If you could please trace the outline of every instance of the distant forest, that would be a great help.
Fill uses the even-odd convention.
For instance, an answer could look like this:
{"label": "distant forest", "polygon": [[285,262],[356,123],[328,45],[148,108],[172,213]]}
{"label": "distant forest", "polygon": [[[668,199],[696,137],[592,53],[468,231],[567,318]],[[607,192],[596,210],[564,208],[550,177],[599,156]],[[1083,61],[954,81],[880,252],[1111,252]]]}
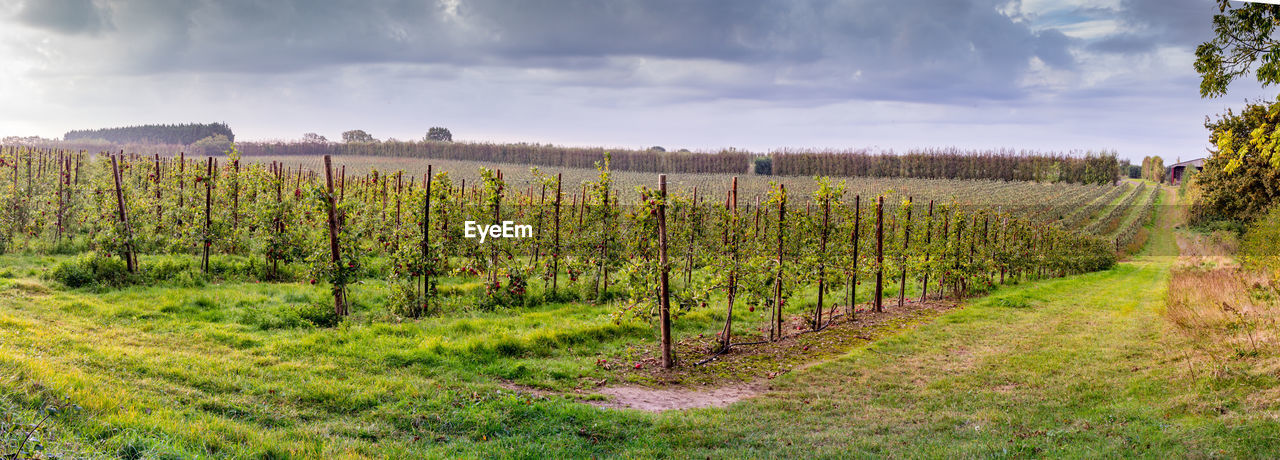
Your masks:
{"label": "distant forest", "polygon": [[642,172],[719,173],[748,174],[753,154],[730,150],[717,153],[668,152],[655,149],[643,150],[573,147],[533,144],[510,144],[427,141],[422,142],[365,142],[333,143],[311,142],[289,143],[257,143],[253,142],[237,144],[239,152],[245,156],[266,155],[297,155],[306,156],[335,155],[431,158],[576,168],[593,168],[597,162],[603,162],[606,151],[611,155],[610,163],[611,169]]}
{"label": "distant forest", "polygon": [[641,172],[754,174],[790,176],[900,177],[944,179],[975,179],[1106,184],[1115,182],[1120,177],[1120,164],[1114,152],[1072,152],[1068,153],[1003,150],[970,151],[951,148],[914,150],[903,154],[857,150],[784,150],[761,154],[729,149],[716,153],[668,152],[655,148],[643,150],[567,147],[549,145],[446,142],[363,142],[338,143],[318,142],[270,143],[251,142],[238,144],[239,153],[247,156],[280,155],[318,156],[323,155],[377,156],[448,159],[560,167],[589,168],[603,159],[606,151],[611,153],[612,169]]}
{"label": "distant forest", "polygon": [[229,141],[234,141],[234,134],[226,123],[197,123],[195,124],[153,125],[146,125],[90,130],[75,130],[67,132],[64,136],[64,141],[78,140],[101,139],[111,142],[120,143],[151,143],[188,145],[205,138],[219,135],[226,136]]}
{"label": "distant forest", "polygon": [[1115,182],[1120,175],[1120,164],[1114,152],[1060,153],[1031,152],[1010,150],[970,151],[949,148],[919,150],[901,154],[858,151],[815,151],[807,150],[775,152],[771,154],[773,174],[787,176],[810,176],[817,175],[871,177],[902,177],[944,179],[983,179],[1106,184]]}

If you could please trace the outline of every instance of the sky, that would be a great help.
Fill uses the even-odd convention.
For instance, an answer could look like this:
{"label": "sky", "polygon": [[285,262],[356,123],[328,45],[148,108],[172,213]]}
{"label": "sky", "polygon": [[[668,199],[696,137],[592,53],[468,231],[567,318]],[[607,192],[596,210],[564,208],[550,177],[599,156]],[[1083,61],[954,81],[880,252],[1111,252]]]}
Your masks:
{"label": "sky", "polygon": [[1280,90],[1241,78],[1222,99],[1201,99],[1193,66],[1195,46],[1211,38],[1212,0],[667,0],[637,1],[579,0],[0,0],[0,135],[59,137],[68,130],[152,123],[227,122],[242,140],[291,140],[313,131],[337,140],[343,130],[362,129],[380,139],[420,140],[430,126],[447,126],[457,140],[639,148],[657,145],[673,150],[813,148],[906,150],[931,147],[1006,148],[1050,151],[1111,150],[1136,161],[1147,155],[1161,155],[1167,162],[1204,156],[1208,141],[1204,118],[1257,99],[1275,99]]}

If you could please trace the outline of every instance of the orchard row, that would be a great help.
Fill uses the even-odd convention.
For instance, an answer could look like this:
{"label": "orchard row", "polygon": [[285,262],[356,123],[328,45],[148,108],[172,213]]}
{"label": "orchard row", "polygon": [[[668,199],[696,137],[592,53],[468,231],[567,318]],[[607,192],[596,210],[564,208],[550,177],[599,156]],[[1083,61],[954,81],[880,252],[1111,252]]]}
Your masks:
{"label": "orchard row", "polygon": [[[1105,188],[1055,189],[1049,202],[1012,211],[919,199],[890,192],[869,196],[848,194],[845,183],[819,177],[805,196],[791,196],[785,184],[775,184],[761,196],[740,197],[736,177],[721,196],[692,190],[667,193],[655,175],[652,188],[639,186],[635,202],[621,202],[606,157],[591,180],[565,184],[560,176],[532,170],[534,181],[517,189],[506,182],[501,171],[481,169],[478,181],[455,180],[449,172],[346,174],[344,167],[326,162],[320,172],[271,164],[242,163],[234,151],[229,157],[193,159],[5,149],[0,157],[1,244],[9,250],[68,253],[85,252],[120,258],[135,272],[138,254],[196,254],[207,271],[210,254],[240,255],[262,263],[268,278],[282,279],[281,264],[305,265],[309,282],[333,285],[336,312],[345,314],[345,289],[361,276],[362,266],[379,260],[388,265],[398,310],[409,317],[433,313],[451,291],[440,286],[442,277],[470,277],[484,282],[486,303],[520,305],[534,281],[548,297],[576,291],[593,300],[611,293],[626,296],[617,314],[662,318],[664,299],[672,316],[723,301],[728,314],[721,338],[724,349],[732,345],[734,307],[769,312],[773,338],[782,336],[783,305],[796,292],[817,286],[818,305],[807,315],[814,330],[827,326],[840,308],[851,319],[860,283],[867,282],[875,292],[871,308],[883,309],[885,285],[896,285],[900,304],[909,290],[929,295],[960,295],[1008,281],[1061,276],[1109,268],[1115,261],[1114,242],[1047,223],[1073,215],[1072,210],[1111,196]],[[508,221],[533,227],[532,237],[478,240],[463,234],[468,220],[483,226]]]}

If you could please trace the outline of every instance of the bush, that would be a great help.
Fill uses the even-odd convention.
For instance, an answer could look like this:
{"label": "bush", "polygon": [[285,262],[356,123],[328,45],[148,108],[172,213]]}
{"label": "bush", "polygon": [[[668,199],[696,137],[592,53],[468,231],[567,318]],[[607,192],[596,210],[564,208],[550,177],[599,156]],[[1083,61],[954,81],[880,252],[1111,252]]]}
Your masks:
{"label": "bush", "polygon": [[1200,193],[1193,202],[1190,217],[1193,224],[1216,220],[1227,220],[1248,223],[1265,215],[1268,208],[1280,201],[1280,189],[1274,185],[1280,182],[1280,169],[1272,165],[1265,155],[1272,147],[1257,145],[1252,133],[1264,132],[1267,137],[1275,127],[1270,122],[1271,114],[1280,109],[1280,103],[1249,103],[1243,111],[1236,113],[1229,110],[1217,119],[1204,124],[1211,132],[1211,143],[1217,146],[1204,164],[1203,170],[1194,178]]}
{"label": "bush", "polygon": [[772,158],[767,156],[759,156],[754,159],[754,172],[758,175],[772,175]]}
{"label": "bush", "polygon": [[263,331],[281,329],[292,329],[303,328],[313,325],[308,321],[303,319],[299,313],[300,308],[276,307],[274,308],[251,308],[246,310],[239,319],[239,323],[256,328]]}
{"label": "bush", "polygon": [[199,270],[199,267],[193,267],[193,263],[191,259],[186,258],[164,257],[159,257],[148,261],[144,270],[150,278],[157,280],[168,280],[176,278],[181,274],[193,270]]}
{"label": "bush", "polygon": [[243,256],[225,255],[212,255],[210,258],[209,269],[209,274],[215,277],[227,279],[253,279],[256,275],[256,268],[253,263],[253,260]]}
{"label": "bush", "polygon": [[1242,256],[1247,266],[1265,272],[1275,281],[1280,281],[1280,244],[1276,244],[1280,239],[1280,206],[1274,206],[1269,212],[1249,226],[1245,234],[1241,247]]}
{"label": "bush", "polygon": [[121,259],[104,256],[96,252],[91,252],[86,254],[61,262],[50,271],[48,277],[68,287],[77,288],[94,286],[111,287],[120,287],[130,284],[135,280],[135,276],[128,273],[126,264]]}
{"label": "bush", "polygon": [[428,299],[424,299],[417,290],[415,285],[401,282],[391,284],[391,293],[386,302],[389,312],[392,314],[403,317],[416,317],[431,310],[431,306]]}
{"label": "bush", "polygon": [[296,312],[299,317],[317,327],[324,328],[336,327],[341,321],[341,317],[337,315],[333,305],[325,301],[316,301],[296,308]]}
{"label": "bush", "polygon": [[222,155],[232,148],[232,140],[225,135],[217,134],[199,140],[191,144],[188,148],[192,153],[207,156],[215,156]]}

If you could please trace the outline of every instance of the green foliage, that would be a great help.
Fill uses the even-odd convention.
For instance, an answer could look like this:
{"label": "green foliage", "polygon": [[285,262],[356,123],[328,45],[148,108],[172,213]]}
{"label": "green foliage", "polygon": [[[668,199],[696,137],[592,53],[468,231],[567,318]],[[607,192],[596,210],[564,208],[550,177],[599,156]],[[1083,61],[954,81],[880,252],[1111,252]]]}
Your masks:
{"label": "green foliage", "polygon": [[1252,223],[1248,228],[1241,243],[1240,252],[1246,264],[1253,268],[1266,272],[1274,280],[1280,283],[1280,206],[1274,206],[1269,212]]}
{"label": "green foliage", "polygon": [[48,273],[48,277],[70,288],[95,287],[121,287],[132,283],[135,279],[134,275],[129,274],[123,261],[117,258],[111,258],[97,252],[90,252],[59,263]]}
{"label": "green foliage", "polygon": [[1254,64],[1259,64],[1255,73],[1256,78],[1264,87],[1280,82],[1280,43],[1271,37],[1280,19],[1280,6],[1255,2],[1233,7],[1228,0],[1217,0],[1219,12],[1213,19],[1215,37],[1197,47],[1195,69],[1201,76],[1200,93],[1202,97],[1215,97],[1225,95],[1231,82],[1247,73]]}
{"label": "green foliage", "polygon": [[[237,313],[310,291],[309,287],[259,284],[221,285],[199,290],[144,288],[100,295],[73,292],[31,299],[0,295],[6,331],[33,331],[6,334],[0,398],[20,399],[18,419],[27,424],[40,402],[26,393],[30,387],[56,388],[86,407],[84,415],[58,421],[68,440],[123,458],[313,458],[734,457],[1057,457],[1276,457],[1276,421],[1266,417],[1223,417],[1221,409],[1246,413],[1277,380],[1273,372],[1183,385],[1168,384],[1213,377],[1186,373],[1198,349],[1181,341],[1153,340],[1168,328],[1162,313],[1171,257],[1151,257],[1105,272],[1001,288],[988,300],[977,299],[920,325],[891,323],[892,337],[847,349],[828,345],[823,333],[801,336],[836,359],[806,371],[795,370],[770,381],[770,393],[721,409],[674,411],[656,416],[632,410],[603,410],[583,404],[597,398],[574,391],[592,381],[617,386],[619,373],[602,369],[598,360],[629,368],[630,347],[652,343],[652,331],[630,321],[618,326],[607,320],[609,305],[544,305],[525,311],[469,312],[400,323],[356,322],[329,330],[261,330],[224,322],[162,315],[143,321],[116,315],[118,308],[153,314],[160,299],[204,297],[220,299],[215,309]],[[693,335],[718,326],[699,311],[676,326]],[[815,357],[794,353],[746,363],[764,368],[784,359],[788,368]],[[39,264],[40,256],[8,257],[0,265]],[[83,310],[63,310],[64,295],[93,305]],[[840,427],[840,440],[812,427]],[[548,390],[558,395],[511,389],[512,384]],[[706,374],[725,369],[713,362]]]}
{"label": "green foliage", "polygon": [[1280,130],[1276,129],[1280,121],[1280,103],[1272,103],[1262,111],[1249,109],[1260,106],[1251,105],[1242,116],[1247,116],[1247,139],[1244,131],[1234,131],[1239,128],[1235,126],[1222,126],[1221,121],[1213,130],[1213,140],[1217,150],[1213,154],[1227,160],[1222,169],[1228,173],[1233,173],[1240,169],[1252,156],[1256,163],[1262,163],[1274,169],[1280,169]]}
{"label": "green foliage", "polygon": [[760,175],[772,175],[772,158],[767,156],[758,156],[753,159],[754,169],[754,173]]}
{"label": "green foliage", "polygon": [[223,136],[229,141],[234,141],[235,135],[225,123],[209,123],[205,124],[146,125],[88,130],[75,130],[67,132],[64,136],[64,140],[82,140],[99,139],[117,143],[154,143],[184,145],[190,145],[202,139],[217,136]]}
{"label": "green foliage", "polygon": [[221,155],[229,151],[232,147],[232,142],[227,136],[220,134],[198,140],[189,146],[192,154],[208,156],[214,156]]}
{"label": "green foliage", "polygon": [[241,256],[223,255],[211,255],[208,273],[203,272],[198,258],[186,256],[145,256],[139,260],[140,265],[138,273],[128,274],[125,263],[121,258],[108,256],[100,252],[91,251],[61,261],[44,276],[72,288],[90,287],[115,288],[141,284],[151,284],[171,286],[200,287],[213,280],[230,281],[255,281],[269,278],[253,260]]}
{"label": "green foliage", "polygon": [[67,399],[46,395],[35,411],[25,411],[10,402],[8,397],[0,398],[0,458],[11,459],[25,459],[90,458],[84,453],[75,451],[62,439],[65,435],[61,426],[83,417],[83,408]]}
{"label": "green foliage", "polygon": [[335,327],[341,323],[342,318],[337,315],[332,305],[327,301],[315,301],[295,308],[295,311],[299,318],[308,322],[316,327],[325,328]]}
{"label": "green foliage", "polygon": [[453,141],[451,132],[447,128],[441,127],[433,127],[428,130],[424,140],[428,141],[449,142]]}
{"label": "green foliage", "polygon": [[1144,158],[1141,167],[1141,173],[1140,178],[1160,183],[1165,180],[1166,170],[1163,159],[1159,156],[1149,156]]}
{"label": "green foliage", "polygon": [[1280,169],[1274,162],[1280,158],[1280,136],[1276,129],[1280,116],[1280,103],[1249,103],[1238,115],[1230,109],[1216,120],[1207,121],[1205,126],[1210,132],[1210,140],[1216,148],[1205,162],[1204,168],[1195,179],[1201,193],[1200,199],[1193,204],[1191,214],[1194,222],[1203,222],[1209,220],[1231,220],[1248,223],[1261,215],[1280,199]]}
{"label": "green foliage", "polygon": [[1110,184],[1116,181],[1120,173],[1120,163],[1114,152],[1058,153],[1031,153],[1008,150],[994,151],[962,151],[955,149],[930,149],[899,154],[892,152],[871,153],[864,151],[786,151],[772,153],[771,173],[775,175],[882,177],[905,177],[951,179],[987,179],[1094,184]]}
{"label": "green foliage", "polygon": [[746,174],[753,154],[740,151],[726,150],[714,153],[682,151],[676,152],[656,152],[645,149],[632,150],[585,147],[569,147],[545,144],[519,143],[438,142],[434,141],[410,142],[382,142],[362,142],[335,144],[322,144],[314,142],[274,143],[241,143],[240,146],[247,156],[281,155],[318,157],[326,154],[348,156],[407,158],[472,161],[554,167],[591,169],[609,153],[611,158],[611,168],[615,170],[663,173],[723,173]]}
{"label": "green foliage", "polygon": [[[646,187],[621,201],[610,154],[603,155],[593,177],[569,179],[565,185],[536,169],[517,180],[485,168],[465,182],[440,171],[432,180],[429,223],[425,217],[427,191],[412,173],[374,171],[345,174],[335,167],[332,193],[322,175],[283,164],[239,163],[238,144],[224,163],[210,164],[186,159],[125,156],[120,161],[121,188],[130,230],[119,222],[111,163],[103,156],[82,159],[80,179],[63,192],[68,219],[61,242],[53,245],[58,227],[38,218],[59,212],[57,174],[33,175],[32,183],[0,181],[0,204],[0,222],[25,250],[40,254],[90,251],[119,271],[118,255],[131,248],[139,254],[139,272],[121,283],[89,263],[68,264],[58,275],[69,285],[110,287],[132,283],[152,283],[172,287],[205,286],[227,281],[301,281],[319,292],[352,295],[374,282],[379,296],[370,301],[382,318],[438,316],[452,308],[480,312],[534,307],[550,300],[585,299],[597,302],[626,299],[609,307],[616,321],[654,318],[657,294],[655,206],[667,205],[673,310],[677,317],[727,303],[728,291],[734,294],[735,316],[813,307],[810,295],[822,279],[825,307],[848,303],[849,289],[883,269],[890,292],[904,275],[911,290],[927,276],[932,284],[945,278],[960,293],[990,290],[996,271],[1023,279],[1063,276],[1108,267],[1115,259],[1109,242],[1038,222],[1064,219],[1066,212],[1123,188],[997,182],[853,181],[826,178],[790,180],[785,222],[779,222],[782,186],[741,188],[734,207],[723,193],[730,182],[725,177],[681,178],[679,189],[663,199]],[[508,220],[537,228],[531,238],[464,239],[462,221],[490,224]],[[15,165],[19,179],[59,156],[56,151],[0,149],[6,180]],[[296,312],[266,308],[242,320],[257,328],[290,328],[325,322]],[[955,200],[929,219],[924,201],[886,190],[885,183],[906,185],[917,195]],[[875,262],[873,201],[884,195],[884,262]],[[1056,178],[1107,172],[1101,160],[1096,167],[1053,164]],[[330,247],[328,205],[334,200],[340,257],[335,264]],[[206,241],[211,254],[207,270],[200,263]],[[851,209],[854,196],[862,197],[861,214]],[[690,194],[690,183],[702,185],[703,195]],[[997,202],[1014,211],[997,212],[989,207]],[[424,248],[423,225],[430,227]],[[739,182],[762,181],[749,175]]]}
{"label": "green foliage", "polygon": [[373,143],[377,141],[373,136],[363,130],[357,129],[343,132],[342,137],[344,143]]}

